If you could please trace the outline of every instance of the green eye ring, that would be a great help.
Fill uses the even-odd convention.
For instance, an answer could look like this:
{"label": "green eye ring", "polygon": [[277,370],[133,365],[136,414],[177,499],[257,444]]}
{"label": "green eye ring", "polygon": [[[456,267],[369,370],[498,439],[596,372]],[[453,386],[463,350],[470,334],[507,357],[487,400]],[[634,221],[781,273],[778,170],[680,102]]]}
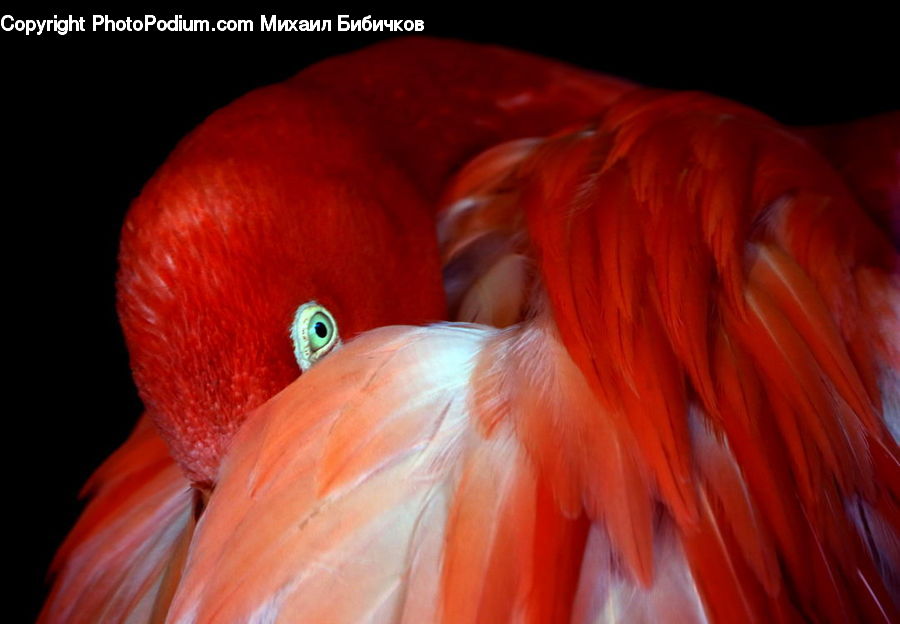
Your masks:
{"label": "green eye ring", "polygon": [[303,372],[307,371],[313,364],[340,344],[340,340],[337,324],[334,318],[326,308],[313,300],[300,306],[296,311],[290,331],[295,357],[299,366]]}

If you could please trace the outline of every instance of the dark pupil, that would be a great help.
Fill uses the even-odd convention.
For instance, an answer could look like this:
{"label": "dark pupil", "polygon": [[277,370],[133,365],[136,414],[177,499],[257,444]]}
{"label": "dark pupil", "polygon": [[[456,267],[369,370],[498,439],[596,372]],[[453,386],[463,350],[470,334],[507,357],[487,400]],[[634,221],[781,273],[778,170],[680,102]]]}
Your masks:
{"label": "dark pupil", "polygon": [[327,326],[322,322],[320,321],[315,323],[314,328],[315,333],[318,337],[323,338],[327,335]]}

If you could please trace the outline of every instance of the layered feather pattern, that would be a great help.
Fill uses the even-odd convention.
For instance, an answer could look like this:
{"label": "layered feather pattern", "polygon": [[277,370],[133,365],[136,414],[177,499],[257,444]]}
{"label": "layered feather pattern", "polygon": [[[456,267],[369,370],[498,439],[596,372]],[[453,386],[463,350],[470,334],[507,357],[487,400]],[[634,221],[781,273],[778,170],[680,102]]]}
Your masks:
{"label": "layered feather pattern", "polygon": [[[368,54],[384,69],[383,84],[353,55],[324,63],[271,92],[307,106],[323,101],[333,130],[356,118],[369,129],[353,136],[354,153],[381,153],[391,178],[368,172],[386,199],[396,178],[425,214],[440,206],[437,230],[450,313],[465,324],[381,328],[352,339],[263,405],[233,421],[234,438],[218,440],[208,503],[194,528],[195,503],[160,440],[144,425],[95,477],[96,496],[59,556],[60,579],[44,613],[45,621],[292,622],[891,622],[900,620],[900,454],[900,282],[897,250],[888,231],[895,220],[900,144],[896,114],[840,128],[794,130],[737,104],[707,95],[645,89],[496,50],[420,41],[376,48]],[[435,67],[444,69],[432,90],[418,94],[408,86],[428,83]],[[233,110],[268,105],[259,93]],[[418,46],[425,61],[410,64],[403,53]],[[355,293],[340,292],[337,301],[357,302]],[[323,130],[314,145],[335,145]],[[416,119],[415,132],[401,133],[409,117]],[[205,376],[203,349],[192,354]],[[450,170],[475,155],[450,181]]]}
{"label": "layered feather pattern", "polygon": [[[641,586],[653,585],[653,539],[646,513],[634,515],[644,497],[663,504],[676,525],[709,614],[717,621],[791,620],[802,617],[828,621],[890,621],[896,617],[897,580],[881,549],[894,552],[898,527],[875,513],[875,531],[843,511],[852,500],[896,509],[897,447],[884,422],[883,397],[891,411],[897,341],[897,256],[887,237],[867,217],[839,175],[800,137],[753,111],[710,96],[644,91],[629,94],[592,124],[564,132],[541,143],[494,148],[494,162],[472,162],[448,197],[444,225],[458,235],[445,249],[456,259],[515,221],[494,226],[489,215],[521,205],[527,222],[504,237],[530,249],[536,284],[546,292],[560,337],[603,408],[572,413],[567,429],[610,431],[595,442],[583,434],[570,441],[542,430],[524,441],[551,471],[561,507],[570,508],[576,484],[590,516],[604,521],[612,547]],[[578,455],[598,466],[609,454],[610,437],[626,448],[620,469],[635,457],[648,483],[619,493],[606,488],[602,509],[592,511],[592,488],[600,477],[581,476]],[[460,204],[488,216],[454,214]],[[569,473],[555,469],[564,456]],[[625,514],[618,522],[609,507]]]}
{"label": "layered feather pattern", "polygon": [[480,347],[494,332],[464,325],[428,328],[390,328],[372,332],[346,345],[253,414],[235,442],[199,528],[185,576],[169,617],[171,622],[294,621],[338,622],[517,621],[559,621],[567,616],[584,533],[563,517],[538,481],[534,468],[508,421],[497,425],[488,435],[473,417],[469,383]]}
{"label": "layered feather pattern", "polygon": [[164,622],[172,595],[181,577],[181,568],[193,533],[195,508],[194,495],[186,478],[170,456],[167,448],[148,419],[143,418],[126,443],[99,468],[85,487],[83,494],[92,496],[85,511],[57,554],[52,569],[58,580],[37,622]]}

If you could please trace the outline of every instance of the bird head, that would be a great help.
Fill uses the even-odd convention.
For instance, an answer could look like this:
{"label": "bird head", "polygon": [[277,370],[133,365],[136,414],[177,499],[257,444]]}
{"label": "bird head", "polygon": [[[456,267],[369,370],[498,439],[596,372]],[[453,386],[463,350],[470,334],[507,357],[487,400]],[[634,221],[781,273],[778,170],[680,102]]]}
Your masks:
{"label": "bird head", "polygon": [[444,300],[431,210],[413,183],[375,148],[371,141],[314,94],[285,84],[253,92],[213,115],[181,142],[131,206],[122,233],[118,282],[118,309],[139,394],[178,463],[197,486],[213,486],[218,466],[232,436],[250,412],[301,374],[297,356],[306,355],[306,367],[336,342],[338,331],[345,339],[375,326],[436,320],[444,317]]}

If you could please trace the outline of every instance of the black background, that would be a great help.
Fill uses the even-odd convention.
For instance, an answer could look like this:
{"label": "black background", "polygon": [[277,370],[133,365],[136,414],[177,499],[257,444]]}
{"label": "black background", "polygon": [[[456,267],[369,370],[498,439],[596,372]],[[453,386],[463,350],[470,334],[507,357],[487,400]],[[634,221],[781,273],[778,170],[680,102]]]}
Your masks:
{"label": "black background", "polygon": [[[6,603],[26,621],[34,618],[45,591],[44,577],[51,555],[80,512],[76,494],[93,469],[121,442],[140,413],[114,311],[114,277],[118,232],[127,206],[179,139],[211,112],[257,86],[279,81],[317,60],[391,36],[354,33],[88,33],[61,36],[0,32],[4,198],[3,225],[6,392],[6,496],[3,514],[12,520],[8,548],[22,559],[6,566],[20,572],[25,588]],[[251,18],[258,27],[260,13],[299,18],[354,16],[424,18],[427,34],[496,43],[521,48],[660,87],[706,90],[747,103],[788,124],[820,123],[845,120],[896,108],[897,57],[887,14],[787,17],[759,9],[729,8],[729,14],[658,14],[649,6],[630,16],[599,8],[591,15],[552,6],[529,12],[491,17],[482,10],[449,6],[446,10],[359,8],[314,9],[298,2],[293,9],[252,9],[223,13],[160,9],[108,13],[116,17],[154,13],[161,18],[180,13],[189,18]],[[1,10],[21,18],[73,13],[89,18],[97,9],[58,8],[41,11]]]}

